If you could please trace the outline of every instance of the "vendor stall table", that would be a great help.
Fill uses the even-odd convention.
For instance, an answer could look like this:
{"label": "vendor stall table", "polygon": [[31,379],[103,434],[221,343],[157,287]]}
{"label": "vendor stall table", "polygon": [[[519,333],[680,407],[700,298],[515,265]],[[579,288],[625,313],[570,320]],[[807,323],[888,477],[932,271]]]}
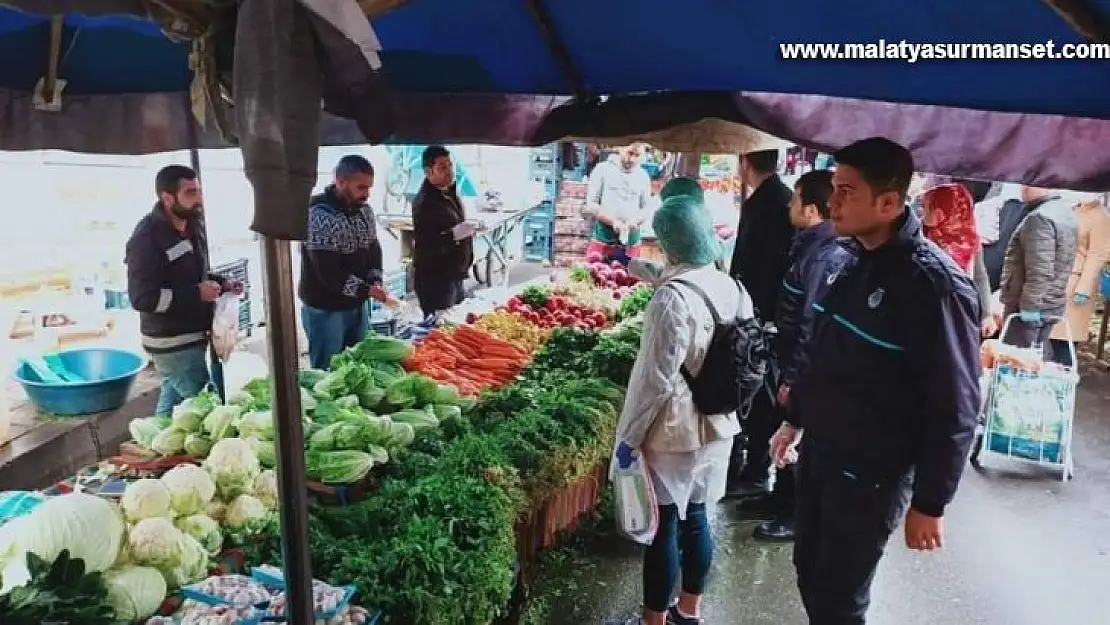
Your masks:
{"label": "vendor stall table", "polygon": [[[516,261],[511,257],[507,247],[513,234],[520,226],[528,215],[542,207],[541,204],[524,209],[508,211],[475,212],[469,220],[479,228],[475,234],[475,260],[471,270],[475,279],[483,286],[507,285],[510,270]],[[392,214],[384,214],[378,218],[392,235],[400,240],[402,259],[411,259],[414,243],[412,215]]]}

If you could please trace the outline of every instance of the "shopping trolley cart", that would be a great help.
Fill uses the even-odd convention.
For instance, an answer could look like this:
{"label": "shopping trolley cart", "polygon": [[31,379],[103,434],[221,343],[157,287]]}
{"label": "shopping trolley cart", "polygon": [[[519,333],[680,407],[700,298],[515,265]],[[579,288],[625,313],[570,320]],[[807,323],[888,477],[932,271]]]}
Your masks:
{"label": "shopping trolley cart", "polygon": [[1074,467],[1071,448],[1073,433],[1076,393],[1079,375],[1071,328],[1066,318],[1047,320],[1062,323],[1068,340],[1071,360],[1066,365],[1045,360],[1042,345],[1023,348],[1004,344],[1007,333],[1018,315],[1009,315],[1005,321],[998,340],[999,353],[992,367],[984,372],[987,381],[981,429],[973,461],[978,467],[983,455],[993,455],[1028,463],[1060,469],[1063,482],[1073,477]]}

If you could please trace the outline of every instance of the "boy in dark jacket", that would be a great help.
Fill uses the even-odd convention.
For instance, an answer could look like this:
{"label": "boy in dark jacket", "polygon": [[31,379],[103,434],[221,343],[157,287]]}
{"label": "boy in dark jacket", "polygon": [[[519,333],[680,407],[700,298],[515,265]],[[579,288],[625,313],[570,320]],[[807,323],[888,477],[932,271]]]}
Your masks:
{"label": "boy in dark jacket", "polygon": [[[790,205],[790,221],[798,231],[792,244],[787,272],[783,280],[777,308],[775,348],[779,367],[779,383],[777,402],[780,411],[789,410],[788,396],[798,374],[804,367],[813,315],[812,306],[826,290],[830,278],[834,279],[849,253],[839,244],[834,224],[828,220],[828,201],[833,191],[831,170],[817,170],[802,175],[794,185],[794,195]],[[785,468],[778,473],[772,492],[763,506],[756,499],[743,505],[763,508],[774,517],[772,521],[756,526],[755,535],[756,539],[776,542],[793,540],[794,480],[791,470]]]}
{"label": "boy in dark jacket", "polygon": [[302,321],[308,340],[311,367],[319,369],[329,369],[332,356],[362,340],[368,332],[368,312],[366,304],[369,297],[384,298],[382,287],[382,250],[376,235],[376,229],[366,205],[373,183],[374,169],[367,159],[356,155],[342,157],[336,166],[334,182],[324,192],[312,198],[309,210],[307,237],[302,247],[299,295],[302,302]]}
{"label": "boy in dark jacket", "polygon": [[839,235],[850,236],[853,256],[816,305],[806,367],[789,392],[787,419],[771,441],[772,458],[779,467],[788,463],[799,440],[802,445],[798,475],[794,558],[801,596],[812,624],[863,625],[873,576],[891,533],[904,513],[905,541],[910,550],[935,550],[943,545],[945,509],[955,495],[974,436],[980,404],[980,316],[978,296],[968,276],[949,256],[922,236],[920,220],[904,205],[914,164],[908,150],[886,138],[870,138],[838,150],[830,217]]}
{"label": "boy in dark jacket", "polygon": [[413,263],[415,290],[423,312],[427,316],[452,307],[462,302],[465,297],[463,284],[473,262],[473,236],[477,228],[468,221],[455,184],[454,167],[450,154],[443,146],[428,146],[422,156],[425,180],[412,204],[414,235]]}

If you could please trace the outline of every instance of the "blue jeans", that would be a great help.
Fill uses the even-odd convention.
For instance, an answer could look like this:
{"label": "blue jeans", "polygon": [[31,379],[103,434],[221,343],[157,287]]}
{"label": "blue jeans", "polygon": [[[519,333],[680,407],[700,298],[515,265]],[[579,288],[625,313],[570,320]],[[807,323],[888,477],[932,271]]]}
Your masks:
{"label": "blue jeans", "polygon": [[645,552],[643,574],[644,608],[656,612],[666,612],[681,578],[681,587],[684,592],[695,595],[703,595],[712,562],[714,543],[708,523],[706,505],[702,503],[689,503],[687,509],[685,522],[679,519],[677,505],[659,506],[660,518],[657,533],[652,543]]}
{"label": "blue jeans", "polygon": [[311,367],[317,369],[330,369],[331,358],[347,347],[353,346],[365,338],[369,328],[368,307],[364,305],[348,310],[335,311],[319,309],[304,305],[302,309],[302,323],[306,333],[309,345],[309,357]]}
{"label": "blue jeans", "polygon": [[210,372],[207,359],[207,346],[198,346],[167,353],[151,354],[151,359],[161,378],[160,393],[155,412],[158,416],[171,414],[173,407],[187,398],[195,396],[212,382],[222,399],[223,391],[222,367],[217,358],[212,358],[212,367]]}

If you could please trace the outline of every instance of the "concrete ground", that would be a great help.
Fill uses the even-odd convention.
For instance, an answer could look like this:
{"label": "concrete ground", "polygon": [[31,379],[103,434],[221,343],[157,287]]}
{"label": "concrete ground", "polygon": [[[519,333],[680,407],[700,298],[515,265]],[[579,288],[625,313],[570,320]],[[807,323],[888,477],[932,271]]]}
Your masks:
{"label": "concrete ground", "polygon": [[[1085,374],[1078,396],[1077,435],[1074,447],[1076,478],[1063,484],[1056,472],[984,456],[982,473],[969,469],[947,517],[947,544],[939,554],[918,554],[907,550],[896,533],[875,580],[869,623],[876,625],[1104,625],[1110,622],[1106,609],[1106,594],[1110,577],[1110,409],[1110,375],[1092,369]],[[751,539],[753,524],[731,518],[732,505],[722,505],[715,521],[717,547],[714,576],[703,610],[708,624],[751,625],[804,625],[806,620],[796,593],[790,546],[766,546]],[[559,625],[595,624],[638,608],[640,600],[640,563],[638,550],[628,542],[609,539],[585,549],[585,560],[564,562],[554,575],[559,579],[539,580],[549,588],[542,600],[550,607],[548,622]]]}

